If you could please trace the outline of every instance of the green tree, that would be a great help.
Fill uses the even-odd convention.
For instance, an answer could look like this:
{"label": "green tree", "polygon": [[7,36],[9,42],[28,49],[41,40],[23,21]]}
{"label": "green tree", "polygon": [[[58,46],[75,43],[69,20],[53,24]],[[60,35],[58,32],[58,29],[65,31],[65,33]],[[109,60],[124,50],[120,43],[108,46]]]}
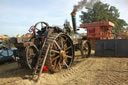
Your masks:
{"label": "green tree", "polygon": [[82,11],[82,13],[81,11],[82,15],[80,15],[81,21],[83,23],[88,23],[98,21],[110,21],[114,23],[115,25],[115,29],[114,27],[115,32],[120,29],[123,29],[123,26],[127,25],[126,21],[125,23],[125,20],[119,18],[120,14],[117,8],[113,6],[108,5],[110,4],[105,4],[101,2],[97,2],[97,4],[96,2],[92,8],[88,8],[87,11],[87,12]]}

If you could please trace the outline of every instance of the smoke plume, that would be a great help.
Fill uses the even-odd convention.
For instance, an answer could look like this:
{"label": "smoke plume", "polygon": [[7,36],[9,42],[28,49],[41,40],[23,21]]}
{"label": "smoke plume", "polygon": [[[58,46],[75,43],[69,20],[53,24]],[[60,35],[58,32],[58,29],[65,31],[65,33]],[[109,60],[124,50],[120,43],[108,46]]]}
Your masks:
{"label": "smoke plume", "polygon": [[88,0],[90,1],[86,0],[81,0],[79,3],[78,1],[78,5],[74,5],[73,13],[74,12],[76,12],[80,10],[84,7],[88,8],[92,8],[94,4],[95,3],[99,1],[100,0]]}

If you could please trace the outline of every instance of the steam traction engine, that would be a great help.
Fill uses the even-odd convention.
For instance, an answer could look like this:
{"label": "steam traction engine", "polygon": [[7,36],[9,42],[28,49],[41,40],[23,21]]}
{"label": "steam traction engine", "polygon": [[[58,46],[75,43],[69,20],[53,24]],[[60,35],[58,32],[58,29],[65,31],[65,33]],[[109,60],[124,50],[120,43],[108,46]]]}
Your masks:
{"label": "steam traction engine", "polygon": [[[32,32],[31,37],[29,34],[29,38],[24,39],[24,40],[21,38],[14,38],[14,43],[17,49],[14,53],[18,58],[18,62],[21,66],[30,69],[32,72],[33,70],[33,77],[35,74],[39,74],[38,75],[37,81],[44,67],[46,66],[49,71],[53,73],[56,72],[60,71],[61,69],[65,69],[71,66],[73,62],[74,58],[74,51],[79,49],[80,50],[83,57],[86,57],[90,55],[90,45],[87,41],[85,37],[81,37],[80,34],[77,33],[76,28],[75,16],[73,12],[72,17],[74,33],[72,34],[68,31],[64,32],[63,30],[58,27],[52,27],[47,24],[49,23],[43,22],[39,22],[35,24],[36,25],[30,27],[29,31]],[[64,24],[64,29],[70,29],[68,24]],[[75,36],[78,35],[78,37],[72,37]]]}
{"label": "steam traction engine", "polygon": [[51,27],[45,22],[39,22],[32,26],[29,31],[32,32],[32,35],[29,40],[25,41],[19,40],[21,39],[15,39],[15,46],[19,49],[15,52],[15,56],[17,56],[19,57],[18,62],[22,67],[25,67],[30,69],[34,71],[34,74],[43,72],[42,71],[42,69],[44,65],[47,67],[50,72],[57,72],[64,68],[67,68],[71,66],[73,62],[74,56],[74,50],[73,43],[71,39],[67,34],[63,33],[63,31],[58,27]]}

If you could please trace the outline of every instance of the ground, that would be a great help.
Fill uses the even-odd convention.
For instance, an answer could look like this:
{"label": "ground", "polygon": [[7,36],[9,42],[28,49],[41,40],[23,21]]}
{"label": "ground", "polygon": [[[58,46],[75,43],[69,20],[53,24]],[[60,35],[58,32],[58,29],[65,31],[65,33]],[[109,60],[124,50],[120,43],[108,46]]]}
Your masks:
{"label": "ground", "polygon": [[90,56],[92,57],[82,59],[82,58],[79,57],[75,58],[75,61],[72,67],[66,70],[61,70],[60,72],[52,74],[48,72],[42,73],[40,78],[38,82],[37,83],[33,81],[29,78],[30,76],[31,75],[27,75],[31,72],[24,69],[21,69],[16,62],[3,64],[4,65],[0,65],[0,85],[128,85],[128,58],[106,57],[100,57]]}

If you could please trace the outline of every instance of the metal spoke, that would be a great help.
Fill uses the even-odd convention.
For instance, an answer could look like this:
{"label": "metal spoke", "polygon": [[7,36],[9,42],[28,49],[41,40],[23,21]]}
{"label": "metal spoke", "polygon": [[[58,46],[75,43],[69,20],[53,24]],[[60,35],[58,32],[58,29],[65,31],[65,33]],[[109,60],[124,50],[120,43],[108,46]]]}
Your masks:
{"label": "metal spoke", "polygon": [[67,68],[69,67],[65,61],[63,61]]}
{"label": "metal spoke", "polygon": [[72,58],[72,56],[66,55],[64,55],[68,58]]}
{"label": "metal spoke", "polygon": [[51,56],[55,56],[57,54],[51,54],[53,55],[49,55]]}
{"label": "metal spoke", "polygon": [[57,51],[57,48],[55,44],[53,44],[53,46]]}
{"label": "metal spoke", "polygon": [[54,41],[58,48],[61,50],[61,48],[57,42],[55,41]]}
{"label": "metal spoke", "polygon": [[64,45],[65,45],[68,39],[66,38],[65,42],[64,40]]}
{"label": "metal spoke", "polygon": [[88,48],[87,44],[84,44],[84,49],[85,51],[84,52],[86,56],[88,53]]}
{"label": "metal spoke", "polygon": [[59,56],[56,56],[56,57],[51,60],[53,61],[59,58]]}
{"label": "metal spoke", "polygon": [[84,49],[86,50],[84,51],[87,56],[88,50],[88,49]]}
{"label": "metal spoke", "polygon": [[70,52],[68,51],[64,53],[66,53],[66,54]]}
{"label": "metal spoke", "polygon": [[54,64],[54,65],[56,69],[57,63],[56,65],[57,60],[53,62],[55,63]]}
{"label": "metal spoke", "polygon": [[69,49],[73,46],[69,46],[69,47],[64,50],[67,50]]}
{"label": "metal spoke", "polygon": [[53,50],[52,48],[51,52],[54,52],[59,54],[60,52],[56,50]]}

